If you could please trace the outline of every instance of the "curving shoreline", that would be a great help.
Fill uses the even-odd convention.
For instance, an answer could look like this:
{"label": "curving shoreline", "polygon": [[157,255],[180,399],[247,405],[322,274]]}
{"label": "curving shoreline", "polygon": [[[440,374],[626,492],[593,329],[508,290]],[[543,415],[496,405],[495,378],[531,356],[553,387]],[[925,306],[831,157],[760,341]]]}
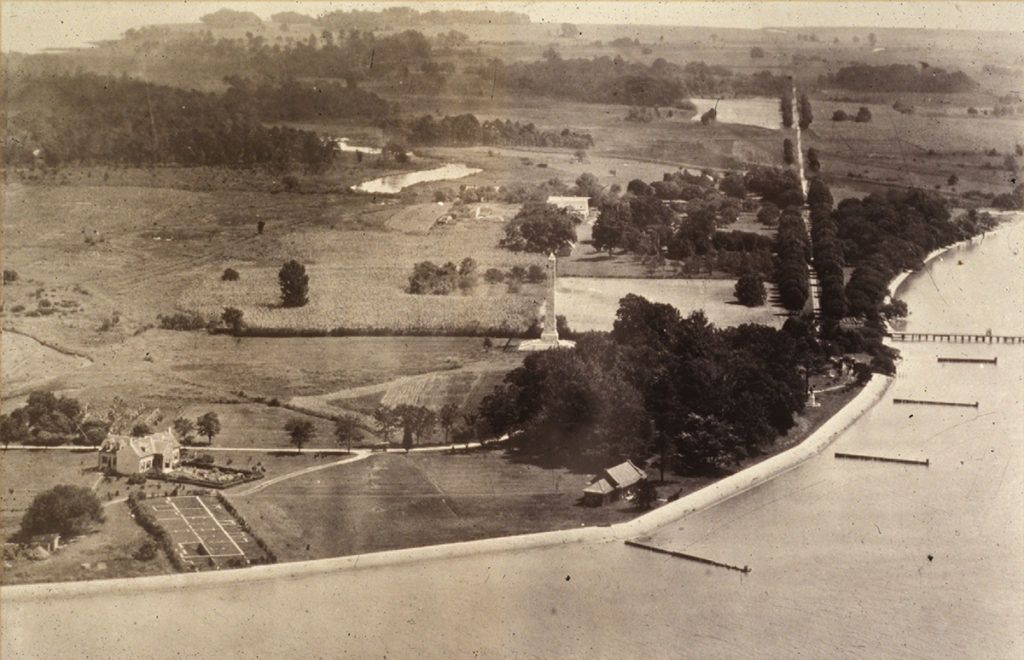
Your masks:
{"label": "curving shoreline", "polygon": [[[893,379],[875,374],[856,396],[798,445],[633,520],[606,527],[586,527],[439,545],[393,550],[334,558],[261,566],[218,573],[194,573],[94,581],[4,586],[1,590],[5,602],[24,602],[56,596],[61,597],[110,594],[138,590],[163,591],[187,587],[206,587],[245,582],[260,582],[308,577],[337,571],[378,568],[491,553],[513,552],[583,543],[601,543],[618,542],[651,532],[669,523],[716,505],[788,472],[824,450],[883,397]],[[926,264],[940,255],[968,243],[971,238],[928,253],[922,264]],[[919,270],[900,273],[889,284],[890,295],[898,293],[911,273]],[[1022,216],[1015,213],[1012,220],[992,230],[999,231],[1021,220]]]}

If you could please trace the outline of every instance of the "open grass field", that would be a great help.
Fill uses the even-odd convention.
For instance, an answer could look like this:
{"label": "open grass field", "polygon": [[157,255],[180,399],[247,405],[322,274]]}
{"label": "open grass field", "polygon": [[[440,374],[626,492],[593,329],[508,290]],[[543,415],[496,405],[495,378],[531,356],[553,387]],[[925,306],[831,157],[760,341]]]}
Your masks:
{"label": "open grass field", "polygon": [[267,556],[252,536],[242,528],[238,520],[214,497],[180,496],[145,500],[139,504],[150,511],[162,527],[166,530],[177,553],[185,564],[197,570],[214,570],[244,566],[248,562],[258,563],[266,560]]}
{"label": "open grass field", "polygon": [[97,460],[95,450],[68,451],[58,450],[18,450],[0,451],[0,505],[0,513],[0,533],[5,539],[17,531],[22,516],[36,495],[57,485],[64,484],[86,487],[92,487],[101,476],[96,470]]}
{"label": "open grass field", "polygon": [[703,310],[709,321],[720,327],[739,325],[745,323],[757,323],[780,328],[786,317],[783,309],[769,303],[762,307],[748,308],[735,301],[733,292],[735,281],[731,279],[649,279],[565,277],[558,280],[556,304],[558,312],[565,315],[569,326],[576,331],[610,331],[621,299],[629,293],[643,296],[649,300],[673,305],[685,316],[694,311]]}
{"label": "open grass field", "polygon": [[463,454],[378,454],[367,460],[285,481],[248,496],[227,496],[256,532],[262,536],[282,561],[309,559],[579,526],[619,522],[636,513],[627,502],[599,508],[577,506],[581,491],[591,476],[558,469],[546,469],[508,460],[500,450]]}
{"label": "open grass field", "polygon": [[[211,403],[243,403],[237,393],[286,400],[295,395],[316,394],[389,381],[398,377],[453,369],[483,358],[486,354],[480,338],[436,337],[334,337],[312,338],[235,338],[204,333],[151,330],[116,345],[94,349],[95,363],[68,373],[52,382],[54,387],[102,408],[117,396],[126,397],[125,383],[132,383],[130,397],[134,403],[173,411],[190,405],[206,411]],[[21,404],[21,398],[4,396],[5,409]]]}
{"label": "open grass field", "polygon": [[0,580],[4,585],[45,582],[56,582],[133,577],[173,573],[174,569],[164,554],[159,550],[151,560],[136,559],[133,555],[140,547],[150,542],[150,537],[131,517],[124,502],[103,508],[107,520],[92,533],[68,540],[61,539],[62,547],[48,559],[39,562],[18,557],[0,571]]}
{"label": "open grass field", "polygon": [[[180,415],[193,420],[211,410],[217,414],[223,431],[214,438],[213,447],[227,447],[280,448],[285,451],[292,447],[289,435],[283,428],[289,420],[297,418],[310,421],[314,424],[316,437],[304,446],[309,448],[336,447],[333,431],[334,426],[331,421],[279,407],[271,407],[260,404],[229,404],[191,405],[181,411]],[[196,438],[195,452],[202,452],[207,439],[201,436]],[[215,454],[218,462],[233,458],[238,459],[232,454]]]}
{"label": "open grass field", "polygon": [[219,270],[212,269],[197,279],[178,301],[178,306],[215,317],[227,305],[243,310],[246,325],[257,328],[389,330],[397,333],[433,330],[440,334],[459,329],[511,328],[519,331],[529,326],[540,297],[534,286],[524,286],[520,293],[508,293],[503,286],[481,284],[468,295],[431,296],[406,294],[409,278],[416,263],[424,261],[459,263],[468,256],[476,261],[480,272],[493,267],[505,270],[517,265],[525,267],[542,262],[539,255],[516,254],[497,247],[503,233],[504,216],[484,214],[434,226],[434,222],[442,213],[442,207],[426,204],[403,208],[391,203],[377,207],[368,217],[369,222],[394,225],[394,231],[373,231],[351,228],[321,228],[292,234],[288,241],[289,253],[306,264],[310,279],[309,305],[299,308],[281,308],[277,274],[280,264],[267,265],[232,263],[241,276],[239,281],[223,282]]}

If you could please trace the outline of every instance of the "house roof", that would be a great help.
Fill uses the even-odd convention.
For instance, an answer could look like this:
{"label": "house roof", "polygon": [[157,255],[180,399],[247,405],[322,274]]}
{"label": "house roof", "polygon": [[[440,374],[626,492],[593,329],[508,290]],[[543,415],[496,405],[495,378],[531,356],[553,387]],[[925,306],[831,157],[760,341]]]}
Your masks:
{"label": "house roof", "polygon": [[134,454],[140,458],[156,454],[168,455],[175,449],[180,447],[180,443],[175,436],[172,429],[168,428],[166,431],[154,433],[143,437],[133,437],[118,435],[109,435],[101,447],[100,452],[116,452],[125,447],[130,448]]}
{"label": "house roof", "polygon": [[585,493],[589,493],[602,495],[610,493],[614,491],[614,487],[604,478],[599,478],[588,486],[582,490]]}
{"label": "house roof", "polygon": [[604,472],[605,477],[617,488],[626,488],[631,486],[646,478],[646,473],[636,466],[630,460],[610,468],[607,468]]}

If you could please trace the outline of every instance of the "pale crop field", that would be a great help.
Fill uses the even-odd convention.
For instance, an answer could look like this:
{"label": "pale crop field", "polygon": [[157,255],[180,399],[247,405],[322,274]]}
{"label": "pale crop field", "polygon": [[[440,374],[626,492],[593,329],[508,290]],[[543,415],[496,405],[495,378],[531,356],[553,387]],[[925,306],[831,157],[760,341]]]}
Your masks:
{"label": "pale crop field", "polygon": [[[281,308],[277,268],[227,263],[241,274],[239,281],[223,282],[219,271],[210,270],[179,298],[179,307],[215,317],[227,306],[243,310],[245,324],[254,328],[282,328],[327,331],[338,328],[406,333],[427,330],[441,334],[458,330],[482,332],[493,327],[524,331],[532,321],[544,293],[537,285],[524,285],[519,293],[509,293],[504,285],[488,285],[482,282],[470,294],[455,293],[445,296],[407,294],[408,280],[416,263],[423,261],[460,263],[467,256],[476,260],[480,274],[492,267],[506,271],[516,264],[525,268],[544,261],[540,255],[508,252],[497,245],[503,235],[503,223],[492,218],[470,218],[423,233],[401,233],[394,231],[316,230],[291,236],[287,244],[297,260],[305,264],[309,278],[309,304],[299,308]],[[421,209],[404,213],[402,222],[415,228],[424,225],[412,216],[425,212]]]}

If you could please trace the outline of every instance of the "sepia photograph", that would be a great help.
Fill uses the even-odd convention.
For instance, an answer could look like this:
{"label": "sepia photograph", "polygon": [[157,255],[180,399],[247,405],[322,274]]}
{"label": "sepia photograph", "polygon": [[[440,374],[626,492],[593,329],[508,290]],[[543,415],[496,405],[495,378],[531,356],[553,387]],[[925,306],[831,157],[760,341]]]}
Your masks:
{"label": "sepia photograph", "polygon": [[610,659],[975,658],[1021,660],[1024,646],[1024,1],[488,1],[0,0],[0,631],[3,660],[47,658],[479,658]]}

